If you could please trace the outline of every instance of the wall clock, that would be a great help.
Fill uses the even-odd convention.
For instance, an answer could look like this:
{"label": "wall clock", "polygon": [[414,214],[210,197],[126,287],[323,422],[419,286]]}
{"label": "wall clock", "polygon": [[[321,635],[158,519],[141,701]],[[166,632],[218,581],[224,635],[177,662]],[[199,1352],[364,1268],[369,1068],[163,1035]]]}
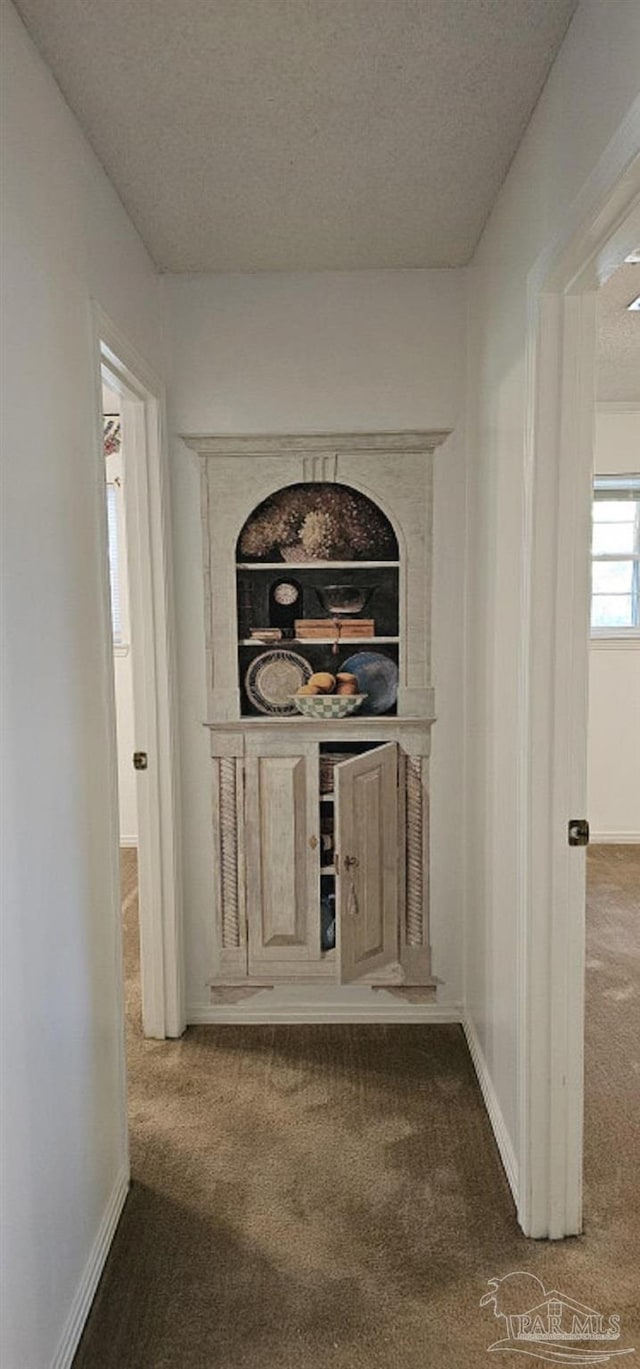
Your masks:
{"label": "wall clock", "polygon": [[302,592],[301,585],[295,579],[278,579],[271,584],[269,596],[269,626],[281,628],[285,636],[290,637],[294,635],[295,618],[302,616],[300,612],[300,605],[302,601]]}
{"label": "wall clock", "polygon": [[287,581],[280,581],[274,587],[273,592],[273,596],[276,603],[282,606],[290,606],[298,601],[300,593],[299,587],[296,583]]}

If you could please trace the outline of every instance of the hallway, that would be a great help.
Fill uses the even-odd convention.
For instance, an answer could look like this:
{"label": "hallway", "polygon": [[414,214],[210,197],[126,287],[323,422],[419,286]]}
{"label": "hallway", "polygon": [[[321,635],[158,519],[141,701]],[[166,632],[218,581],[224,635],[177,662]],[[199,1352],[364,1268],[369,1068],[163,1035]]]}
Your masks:
{"label": "hallway", "polygon": [[134,852],[123,854],[123,888],[133,1185],[74,1369],[385,1369],[426,1369],[476,1369],[500,1331],[488,1308],[478,1308],[488,1278],[524,1268],[579,1300],[622,1317],[622,1345],[638,1344],[640,1325],[633,1315],[640,1221],[636,1183],[638,1120],[638,899],[640,856],[636,847],[595,848],[590,854],[587,1039],[586,1234],[559,1245],[528,1241],[520,1234],[460,1027],[192,1027],[178,1044],[144,1040],[140,1034]]}

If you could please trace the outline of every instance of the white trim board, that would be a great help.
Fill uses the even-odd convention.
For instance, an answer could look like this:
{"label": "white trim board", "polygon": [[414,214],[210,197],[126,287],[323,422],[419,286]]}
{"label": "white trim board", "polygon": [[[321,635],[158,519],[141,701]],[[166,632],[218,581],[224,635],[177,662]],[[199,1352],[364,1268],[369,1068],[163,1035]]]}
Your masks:
{"label": "white trim board", "polygon": [[188,1025],[218,1025],[249,1024],[265,1025],[280,1024],[285,1025],[310,1024],[314,1025],[383,1023],[414,1024],[436,1024],[461,1023],[463,1019],[462,1004],[447,1005],[404,1003],[373,1004],[369,1007],[357,1005],[316,1004],[264,1005],[252,1007],[250,1002],[234,1006],[196,1003],[187,1010]]}
{"label": "white trim board", "polygon": [[611,650],[615,651],[640,650],[640,635],[624,637],[602,636],[590,637],[590,650]]}
{"label": "white trim board", "polygon": [[501,1109],[475,1027],[470,1017],[465,1011],[462,1023],[468,1047],[500,1157],[516,1208],[519,1201],[518,1168],[515,1151]]}
{"label": "white trim board", "polygon": [[59,1344],[51,1364],[51,1369],[70,1369],[101,1277],[129,1190],[129,1171],[126,1165],[119,1172],[106,1207],[86,1265],[80,1279]]}
{"label": "white trim board", "polygon": [[131,835],[120,835],[120,845],[121,849],[127,849],[132,848],[137,849],[138,845],[138,837]]}
{"label": "white trim board", "polygon": [[623,413],[633,413],[640,412],[640,400],[633,401],[599,400],[596,403],[596,412],[604,414]]}
{"label": "white trim board", "polygon": [[288,454],[325,454],[393,452],[431,452],[445,441],[450,434],[448,430],[439,430],[365,433],[245,434],[180,435],[184,444],[202,457],[219,456],[237,456],[270,457]]}
{"label": "white trim board", "polygon": [[590,838],[590,846],[605,844],[640,844],[640,831],[623,831],[615,832],[592,832]]}

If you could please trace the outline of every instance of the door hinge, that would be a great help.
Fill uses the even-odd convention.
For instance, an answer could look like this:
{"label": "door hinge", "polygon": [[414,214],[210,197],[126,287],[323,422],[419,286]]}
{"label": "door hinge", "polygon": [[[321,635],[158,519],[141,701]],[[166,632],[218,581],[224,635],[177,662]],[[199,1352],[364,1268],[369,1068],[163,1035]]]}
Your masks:
{"label": "door hinge", "polygon": [[584,846],[588,845],[590,832],[588,819],[571,819],[568,824],[568,844],[571,846]]}
{"label": "door hinge", "polygon": [[148,756],[146,752],[142,751],[137,751],[133,753],[133,768],[139,771],[148,769]]}

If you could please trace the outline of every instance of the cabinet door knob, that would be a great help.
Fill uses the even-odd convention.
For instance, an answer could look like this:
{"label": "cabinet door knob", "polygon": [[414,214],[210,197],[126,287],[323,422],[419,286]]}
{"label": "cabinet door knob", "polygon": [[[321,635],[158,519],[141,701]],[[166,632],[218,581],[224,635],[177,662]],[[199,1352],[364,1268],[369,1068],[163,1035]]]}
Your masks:
{"label": "cabinet door knob", "polygon": [[318,839],[316,835],[312,835],[309,840],[310,849],[314,850],[318,847]]}
{"label": "cabinet door knob", "polygon": [[354,856],[347,855],[344,859],[344,866],[346,870],[357,867],[359,863],[358,858]]}

